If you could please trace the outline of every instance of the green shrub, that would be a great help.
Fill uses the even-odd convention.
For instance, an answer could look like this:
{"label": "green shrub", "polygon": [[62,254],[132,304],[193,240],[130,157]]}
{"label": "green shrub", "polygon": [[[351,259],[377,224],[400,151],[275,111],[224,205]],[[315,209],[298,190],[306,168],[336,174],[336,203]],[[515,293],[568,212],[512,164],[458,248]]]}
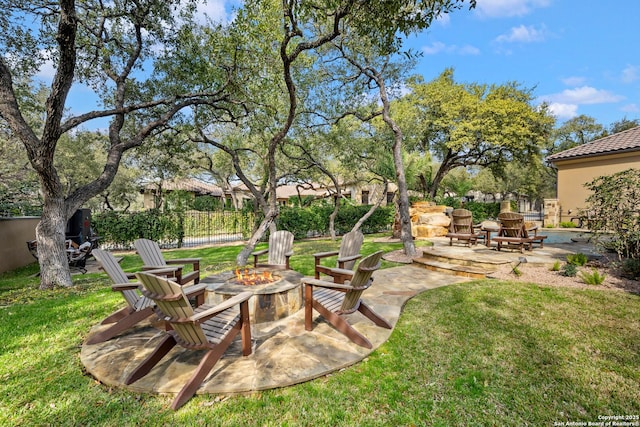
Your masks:
{"label": "green shrub", "polygon": [[556,261],[551,268],[551,271],[560,271],[561,265],[560,261]]}
{"label": "green shrub", "polygon": [[625,258],[640,259],[640,218],[638,214],[638,207],[640,203],[640,169],[629,169],[607,176],[600,176],[584,186],[593,193],[587,199],[588,205],[586,210],[589,218],[588,227],[598,235],[608,236],[600,242],[605,242],[608,248],[615,251],[621,261]]}
{"label": "green shrub", "polygon": [[578,269],[577,271],[577,266],[574,264],[566,264],[563,271],[562,275],[569,277],[574,277],[577,275]]}
{"label": "green shrub", "polygon": [[600,285],[603,283],[606,276],[605,274],[601,274],[594,268],[591,273],[584,271],[580,272],[580,277],[586,284],[593,285]]}
{"label": "green shrub", "polygon": [[559,226],[561,227],[559,228],[576,228],[576,224],[571,221],[562,221],[564,222],[560,222]]}
{"label": "green shrub", "polygon": [[640,279],[640,259],[629,258],[624,260],[622,264],[622,269],[624,276],[636,280]]}
{"label": "green shrub", "polygon": [[471,201],[464,204],[464,208],[472,212],[473,218],[474,223],[478,223],[485,220],[490,219],[496,219],[500,211],[500,203],[495,202],[493,203],[488,203]]}
{"label": "green shrub", "polygon": [[173,213],[169,214],[163,213],[156,209],[152,209],[144,211],[131,213],[123,213],[112,211],[97,214],[92,216],[92,226],[97,235],[101,236],[101,242],[108,242],[118,245],[127,246],[137,238],[145,238],[160,242],[169,241],[176,241],[181,242],[184,235],[184,215],[180,213]]}
{"label": "green shrub", "polygon": [[584,266],[587,262],[588,260],[586,255],[582,253],[578,253],[574,254],[568,254],[566,258],[567,258],[567,262],[572,265],[579,266]]}
{"label": "green shrub", "polygon": [[[278,229],[283,229],[292,232],[297,239],[319,235],[327,235],[329,231],[329,217],[333,211],[333,206],[327,203],[320,203],[307,208],[297,208],[285,207],[281,208],[279,216],[276,221]],[[351,230],[357,221],[368,212],[371,206],[365,205],[354,206],[350,205],[344,205],[340,208],[334,224],[335,230],[338,235],[344,234]],[[362,224],[361,231],[365,234],[386,231],[392,226],[395,213],[395,206],[381,206]]]}

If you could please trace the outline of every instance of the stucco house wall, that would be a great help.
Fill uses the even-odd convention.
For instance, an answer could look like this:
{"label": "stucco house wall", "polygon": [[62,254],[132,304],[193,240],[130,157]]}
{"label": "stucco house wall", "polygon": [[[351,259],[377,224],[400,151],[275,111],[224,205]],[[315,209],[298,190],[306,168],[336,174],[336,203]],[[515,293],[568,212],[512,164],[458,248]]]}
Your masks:
{"label": "stucco house wall", "polygon": [[565,151],[549,157],[548,159],[558,170],[557,192],[560,208],[560,221],[569,221],[573,217],[577,216],[579,211],[587,207],[587,199],[591,192],[585,188],[585,184],[600,176],[611,175],[631,168],[640,169],[640,126]]}
{"label": "stucco house wall", "polygon": [[20,217],[18,218],[0,218],[0,234],[3,238],[3,245],[0,246],[0,273],[8,271],[36,262],[35,258],[32,256],[27,247],[26,242],[35,239],[35,229],[40,220],[40,217]]}

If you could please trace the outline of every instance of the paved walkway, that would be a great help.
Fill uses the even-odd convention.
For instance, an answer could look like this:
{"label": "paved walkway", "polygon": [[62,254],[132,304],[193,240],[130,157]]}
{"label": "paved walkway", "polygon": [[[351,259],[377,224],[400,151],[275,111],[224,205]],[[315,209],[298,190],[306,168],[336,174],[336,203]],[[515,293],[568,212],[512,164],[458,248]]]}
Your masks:
{"label": "paved walkway", "polygon": [[[267,324],[259,324],[259,330],[254,332],[253,354],[242,358],[239,338],[228,350],[199,389],[197,393],[226,393],[255,391],[287,386],[307,381],[330,373],[361,361],[388,339],[393,331],[378,327],[359,313],[350,314],[347,320],[373,343],[373,349],[369,350],[354,344],[321,318],[316,317],[313,331],[307,332],[304,328],[304,308],[285,319]],[[132,369],[155,347],[163,332],[148,323],[137,327],[120,336],[100,344],[81,346],[81,360],[88,372],[105,384],[126,388],[132,391],[163,393],[176,393],[181,389],[199,362],[202,352],[189,351],[176,347],[145,377],[130,386],[124,386],[124,380]],[[367,302],[379,314],[395,326],[405,303],[412,297],[426,290],[466,280],[460,278],[426,270],[413,265],[407,265],[374,272],[374,284],[364,295]],[[105,326],[97,325],[92,328],[91,334],[96,332]]]}
{"label": "paved walkway", "polygon": [[[388,339],[393,331],[377,327],[358,312],[348,316],[348,322],[370,339],[373,345],[371,350],[355,345],[315,313],[314,331],[304,331],[304,308],[293,315],[276,322],[253,325],[253,354],[242,358],[239,338],[227,351],[201,386],[197,393],[224,393],[247,392],[288,386],[317,378],[361,361]],[[124,386],[124,379],[155,347],[163,333],[159,326],[146,323],[104,343],[81,346],[81,360],[89,373],[105,384],[140,392],[177,393],[188,379],[200,360],[202,353],[176,347],[145,377],[130,386]],[[368,304],[395,327],[404,305],[410,298],[427,290],[468,280],[463,278],[430,271],[411,264],[376,271],[374,285],[363,295]],[[517,251],[497,251],[479,245],[471,248],[448,246],[448,239],[433,239],[435,244],[431,250],[446,253],[458,257],[501,259],[503,262],[516,261],[524,255]],[[536,249],[524,253],[530,262],[551,263],[557,259],[564,259],[567,253],[587,252],[590,246],[578,245],[545,245],[544,249]],[[90,335],[105,327],[97,324],[92,328]]]}

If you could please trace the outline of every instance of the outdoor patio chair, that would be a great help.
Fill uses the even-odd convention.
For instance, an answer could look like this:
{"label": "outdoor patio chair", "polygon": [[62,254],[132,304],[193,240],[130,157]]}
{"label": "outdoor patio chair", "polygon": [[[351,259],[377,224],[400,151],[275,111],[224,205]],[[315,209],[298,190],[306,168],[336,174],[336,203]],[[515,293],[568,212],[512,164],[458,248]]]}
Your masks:
{"label": "outdoor patio chair", "polygon": [[312,308],[314,309],[339,331],[345,335],[353,342],[361,346],[371,349],[373,345],[366,337],[352,327],[342,316],[358,311],[371,320],[378,326],[389,329],[393,328],[388,322],[373,311],[361,298],[362,293],[371,286],[373,280],[372,275],[380,266],[383,251],[378,251],[362,259],[359,263],[351,279],[343,284],[334,283],[309,277],[301,279],[305,289],[305,329],[310,332],[313,328]]}
{"label": "outdoor patio chair", "polygon": [[524,222],[524,235],[531,240],[532,244],[537,243],[540,245],[540,249],[544,247],[544,240],[549,237],[546,235],[538,235],[538,225],[532,222]]}
{"label": "outdoor patio chair", "polygon": [[[328,275],[332,277],[334,283],[342,283],[351,277],[351,274],[347,275],[339,272],[342,270],[353,270],[356,261],[361,257],[360,250],[364,240],[363,232],[357,231],[353,231],[343,235],[340,247],[338,251],[330,251],[313,254],[315,261],[315,279],[320,279],[320,274]],[[325,258],[337,256],[336,264],[335,268],[321,265],[321,260]]]}
{"label": "outdoor patio chair", "polygon": [[[135,278],[135,273],[127,273],[123,271],[115,257],[109,252],[103,250],[95,249],[92,254],[113,283],[112,290],[121,293],[128,305],[107,317],[100,323],[106,325],[111,323],[112,326],[91,336],[85,343],[90,344],[95,344],[109,340],[143,320],[154,314],[156,306],[152,300],[142,295],[139,290],[140,282],[133,282],[129,280]],[[185,292],[189,298],[195,298],[196,307],[204,303],[204,296],[207,284],[199,284],[185,287]],[[177,271],[176,266],[163,269],[151,270],[147,273],[161,275],[172,275]]]}
{"label": "outdoor patio chair", "polygon": [[453,239],[457,239],[459,241],[463,241],[467,246],[475,245],[479,239],[483,237],[483,236],[475,231],[477,229],[481,226],[473,224],[472,212],[466,209],[454,209],[451,214],[451,218],[452,216],[450,231],[445,237],[451,238],[449,244],[451,247],[453,243]]}
{"label": "outdoor patio chair", "polygon": [[[79,271],[83,274],[87,273],[86,265],[86,261],[92,254],[92,250],[93,246],[92,242],[85,242],[79,245],[69,239],[65,239],[65,248],[67,259],[70,269],[74,269]],[[38,260],[38,255],[37,240],[26,241],[28,250],[35,259]]]}
{"label": "outdoor patio chair", "polygon": [[[290,258],[293,253],[293,246],[294,236],[291,232],[284,230],[280,230],[271,234],[269,238],[269,245],[267,249],[256,251],[251,254],[254,256],[254,268],[262,267],[279,268],[290,269]],[[267,264],[259,263],[260,256],[267,255]]]}
{"label": "outdoor patio chair", "polygon": [[498,215],[498,219],[500,223],[500,229],[497,236],[493,238],[493,241],[497,242],[497,250],[500,251],[503,245],[507,245],[509,247],[518,248],[522,254],[524,249],[531,250],[532,248],[532,239],[526,236],[524,224],[524,218],[521,214],[509,212],[503,212]]}
{"label": "outdoor patio chair", "polygon": [[[136,250],[142,259],[144,264],[143,270],[147,270],[164,268],[170,265],[176,266],[180,269],[175,273],[175,280],[179,285],[184,285],[192,281],[196,284],[199,283],[200,277],[199,271],[201,258],[191,258],[173,259],[165,260],[158,244],[154,241],[147,239],[138,239],[133,242]],[[192,271],[188,273],[184,273],[184,264],[190,264],[193,266]]]}
{"label": "outdoor patio chair", "polygon": [[188,300],[183,288],[173,281],[146,273],[139,273],[135,275],[144,287],[142,291],[145,296],[154,300],[172,327],[164,336],[149,356],[129,374],[125,381],[128,386],[143,377],[177,344],[189,350],[206,350],[196,370],[174,399],[171,408],[177,410],[193,396],[202,382],[240,332],[242,339],[242,352],[245,357],[251,354],[251,334],[247,300],[254,294],[250,292],[243,292],[215,306],[203,305],[194,310]]}

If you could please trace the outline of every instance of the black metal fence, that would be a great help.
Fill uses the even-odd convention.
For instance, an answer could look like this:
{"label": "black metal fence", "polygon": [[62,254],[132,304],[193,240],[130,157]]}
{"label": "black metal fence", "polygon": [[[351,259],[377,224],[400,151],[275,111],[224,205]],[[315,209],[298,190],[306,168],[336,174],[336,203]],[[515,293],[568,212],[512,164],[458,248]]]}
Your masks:
{"label": "black metal fence", "polygon": [[140,238],[147,238],[158,242],[162,248],[189,247],[245,240],[250,237],[255,218],[253,213],[234,211],[191,211],[180,213],[163,213],[143,211],[134,213],[107,213],[94,215],[93,222],[95,230],[100,237],[100,248],[114,250],[128,250],[133,249],[133,240]]}
{"label": "black metal fence", "polygon": [[185,214],[184,231],[184,235],[182,245],[186,247],[210,244],[216,244],[228,242],[244,240],[249,238],[251,233],[254,222],[254,214],[235,211],[223,211],[199,212],[189,212]]}
{"label": "black metal fence", "polygon": [[540,211],[536,211],[518,212],[524,216],[525,221],[543,221],[544,219],[544,212],[545,211],[541,210]]}

